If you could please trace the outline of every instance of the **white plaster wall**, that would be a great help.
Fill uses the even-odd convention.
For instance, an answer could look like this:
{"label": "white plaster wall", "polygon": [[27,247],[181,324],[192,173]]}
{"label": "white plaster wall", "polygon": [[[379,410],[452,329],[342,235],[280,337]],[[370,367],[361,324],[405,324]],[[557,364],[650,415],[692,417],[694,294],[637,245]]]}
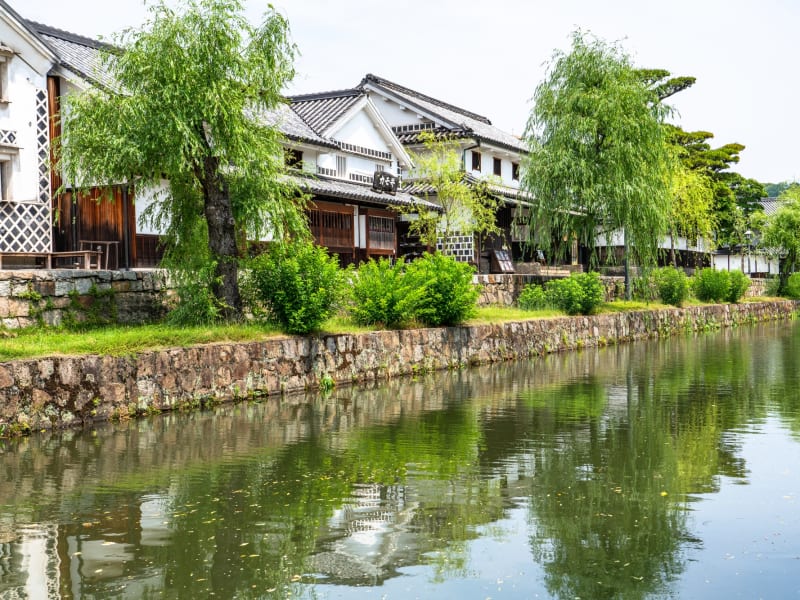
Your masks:
{"label": "white plaster wall", "polygon": [[[504,156],[500,150],[485,146],[480,147],[464,152],[464,167],[466,171],[476,177],[499,179],[498,176],[494,175],[494,158],[501,158],[501,174],[498,182],[505,186],[517,189],[519,188],[519,181],[512,178],[513,169],[511,164],[520,162],[518,155],[511,158]],[[481,171],[472,170],[472,153],[480,153],[482,157],[481,160]]]}
{"label": "white plaster wall", "polygon": [[46,75],[37,73],[18,56],[10,60],[8,67],[8,83],[7,96],[10,102],[6,104],[0,104],[0,129],[16,131],[16,144],[19,148],[18,154],[12,159],[9,192],[10,198],[15,201],[36,201],[38,197],[38,144],[36,132],[37,119],[36,114],[36,90],[46,90]]}
{"label": "white plaster wall", "polygon": [[169,192],[169,184],[167,180],[162,180],[158,186],[147,188],[136,188],[134,195],[134,203],[136,218],[136,231],[140,234],[147,234],[158,235],[164,232],[158,230],[150,224],[145,222],[142,215],[145,209],[162,198]]}
{"label": "white plaster wall", "polygon": [[381,134],[377,131],[374,122],[368,114],[362,109],[332,135],[335,140],[352,144],[375,150],[386,152],[391,152],[392,150],[388,145]]}
{"label": "white plaster wall", "polygon": [[765,255],[756,253],[748,255],[734,255],[714,254],[713,259],[714,268],[722,270],[744,270],[745,273],[762,273],[777,274],[779,271],[779,262],[777,258],[770,258]]}
{"label": "white plaster wall", "polygon": [[392,127],[406,125],[415,125],[421,123],[427,123],[432,121],[425,118],[421,119],[417,117],[418,113],[410,109],[403,110],[400,105],[390,100],[384,100],[384,96],[370,92],[369,96],[374,105],[384,118],[385,121]]}

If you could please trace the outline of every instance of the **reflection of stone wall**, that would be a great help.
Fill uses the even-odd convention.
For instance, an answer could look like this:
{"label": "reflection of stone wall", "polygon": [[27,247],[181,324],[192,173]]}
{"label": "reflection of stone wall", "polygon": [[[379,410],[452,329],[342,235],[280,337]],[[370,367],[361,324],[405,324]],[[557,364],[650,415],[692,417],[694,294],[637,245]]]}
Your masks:
{"label": "reflection of stone wall", "polygon": [[221,343],[195,347],[144,352],[136,356],[117,357],[105,356],[53,357],[0,364],[0,424],[5,430],[22,428],[45,429],[112,417],[192,405],[205,400],[227,401],[255,394],[270,394],[316,388],[325,374],[338,382],[369,381],[464,365],[497,362],[579,348],[728,326],[733,324],[788,318],[799,304],[792,301],[733,305],[719,305],[569,318],[565,317],[469,327],[457,327],[303,337],[281,337],[264,341],[237,344]]}
{"label": "reflection of stone wall", "polygon": [[86,308],[92,301],[92,288],[98,291],[113,290],[117,313],[117,321],[121,323],[134,323],[151,322],[164,313],[163,276],[155,271],[101,271],[79,270],[32,270],[28,271],[0,270],[0,325],[10,329],[35,325],[39,319],[50,325],[60,325],[73,303],[70,294],[77,294],[76,301]]}

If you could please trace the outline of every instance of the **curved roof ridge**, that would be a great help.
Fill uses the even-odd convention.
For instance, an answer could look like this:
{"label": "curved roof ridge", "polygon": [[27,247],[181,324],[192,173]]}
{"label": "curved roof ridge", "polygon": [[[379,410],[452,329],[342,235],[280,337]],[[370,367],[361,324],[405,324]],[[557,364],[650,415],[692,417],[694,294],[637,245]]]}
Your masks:
{"label": "curved roof ridge", "polygon": [[391,81],[377,76],[373,74],[367,74],[359,85],[359,88],[369,82],[375,83],[418,98],[424,100],[442,108],[450,110],[476,120],[484,122],[488,125],[492,125],[491,121],[489,118],[421,93]]}

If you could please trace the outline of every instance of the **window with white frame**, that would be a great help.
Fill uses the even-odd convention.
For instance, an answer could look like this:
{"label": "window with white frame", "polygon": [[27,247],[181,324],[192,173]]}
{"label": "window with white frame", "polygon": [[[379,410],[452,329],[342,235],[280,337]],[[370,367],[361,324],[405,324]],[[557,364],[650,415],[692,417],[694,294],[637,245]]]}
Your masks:
{"label": "window with white frame", "polygon": [[336,156],[336,177],[347,177],[347,156]]}
{"label": "window with white frame", "polygon": [[0,42],[0,103],[9,103],[9,93],[8,89],[9,81],[9,63],[14,55],[13,50]]}

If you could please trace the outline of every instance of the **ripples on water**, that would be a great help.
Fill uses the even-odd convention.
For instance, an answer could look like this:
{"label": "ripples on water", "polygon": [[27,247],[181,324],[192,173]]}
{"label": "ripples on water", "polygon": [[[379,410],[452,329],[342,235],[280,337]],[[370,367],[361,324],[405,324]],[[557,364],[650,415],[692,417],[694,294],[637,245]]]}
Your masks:
{"label": "ripples on water", "polygon": [[225,407],[213,412],[180,414],[0,443],[0,598],[358,598],[510,598],[785,597],[800,594],[799,430],[798,327],[778,324],[573,354],[386,383],[371,389],[340,388],[328,397],[298,397]]}

